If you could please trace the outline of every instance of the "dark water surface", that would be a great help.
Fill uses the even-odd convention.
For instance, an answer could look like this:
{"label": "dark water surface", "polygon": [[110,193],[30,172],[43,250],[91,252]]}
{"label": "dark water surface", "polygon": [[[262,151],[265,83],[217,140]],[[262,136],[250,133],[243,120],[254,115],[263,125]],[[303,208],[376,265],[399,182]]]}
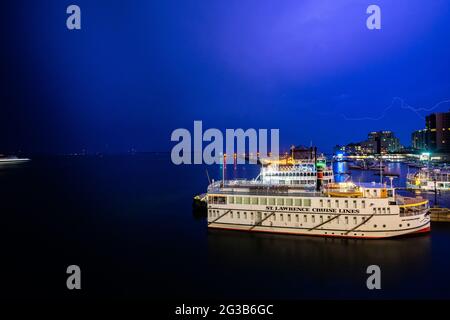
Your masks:
{"label": "dark water surface", "polygon": [[[192,216],[192,195],[205,191],[208,182],[204,166],[173,166],[167,154],[155,155],[133,155],[98,157],[57,157],[36,159],[26,164],[0,166],[0,207],[2,215],[2,296],[13,298],[119,298],[187,299],[204,298],[285,298],[289,299],[310,298],[450,298],[450,224],[433,224],[431,235],[389,240],[352,240],[207,230],[206,219]],[[66,267],[73,264],[80,265],[82,272],[82,290],[75,292],[66,289]],[[382,290],[370,291],[366,289],[366,267],[372,264],[380,265],[382,273]],[[235,171],[231,165],[227,170],[227,176],[252,177],[258,173],[258,167],[238,166]],[[371,172],[353,172],[352,180],[370,181],[380,179]],[[220,179],[221,169],[217,166],[208,168],[211,178]],[[404,173],[407,168],[399,164],[390,164],[391,169]],[[337,171],[346,171],[345,164],[335,164]],[[448,204],[450,197],[444,194],[438,200]],[[405,182],[401,179],[393,183],[400,184]]]}

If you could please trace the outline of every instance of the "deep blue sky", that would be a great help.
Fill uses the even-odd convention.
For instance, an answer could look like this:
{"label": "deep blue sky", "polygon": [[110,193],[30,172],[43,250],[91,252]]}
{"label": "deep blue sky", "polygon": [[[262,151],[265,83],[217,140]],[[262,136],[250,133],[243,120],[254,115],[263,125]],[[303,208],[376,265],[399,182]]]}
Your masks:
{"label": "deep blue sky", "polygon": [[[313,143],[328,151],[335,145],[364,139],[370,130],[394,129],[404,144],[409,145],[411,132],[424,126],[425,109],[450,98],[450,1],[438,0],[306,0],[258,0],[120,1],[104,0],[41,1],[10,1],[2,6],[1,33],[1,82],[0,153],[13,151],[66,153],[86,149],[91,152],[113,152],[130,150],[160,151],[171,150],[170,133],[178,127],[193,128],[193,120],[203,120],[204,128],[280,128],[281,145]],[[66,30],[66,7],[72,3],[81,6],[82,31]],[[366,7],[377,3],[382,9],[382,30],[371,31],[366,28]],[[447,111],[450,103],[443,103],[434,110]],[[396,97],[402,98],[411,108],[405,108]]]}

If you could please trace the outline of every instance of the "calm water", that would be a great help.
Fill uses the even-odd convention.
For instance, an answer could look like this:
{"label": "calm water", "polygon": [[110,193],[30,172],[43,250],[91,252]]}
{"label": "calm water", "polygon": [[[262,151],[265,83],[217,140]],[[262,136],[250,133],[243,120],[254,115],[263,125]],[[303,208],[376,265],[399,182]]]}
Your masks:
{"label": "calm water", "polygon": [[[167,154],[155,155],[92,157],[60,157],[35,159],[27,164],[0,166],[0,206],[2,214],[2,295],[7,297],[50,298],[155,298],[159,299],[234,298],[450,298],[450,224],[433,224],[431,235],[393,240],[351,240],[206,230],[206,219],[193,217],[191,206],[193,195],[205,191],[208,182],[204,166],[173,166]],[[65,287],[67,265],[78,264],[82,271],[82,291],[70,293]],[[375,292],[367,290],[365,286],[367,265],[378,264],[382,270],[382,290]],[[254,177],[258,171],[257,166],[228,166],[227,177]],[[379,181],[373,172],[352,172],[353,181]],[[221,179],[221,167],[208,167],[211,178]],[[399,164],[391,164],[390,170],[405,173],[407,168]],[[444,194],[438,199],[443,203],[449,203],[450,196]],[[344,164],[335,164],[337,171],[347,171]],[[404,181],[400,178],[395,184],[401,185]]]}

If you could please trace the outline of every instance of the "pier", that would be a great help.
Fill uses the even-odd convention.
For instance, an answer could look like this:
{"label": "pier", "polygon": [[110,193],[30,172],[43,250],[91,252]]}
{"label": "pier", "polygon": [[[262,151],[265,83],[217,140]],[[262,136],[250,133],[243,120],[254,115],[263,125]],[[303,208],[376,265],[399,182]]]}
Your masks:
{"label": "pier", "polygon": [[432,223],[433,222],[450,222],[450,209],[441,207],[432,207],[434,208],[430,208],[430,213]]}

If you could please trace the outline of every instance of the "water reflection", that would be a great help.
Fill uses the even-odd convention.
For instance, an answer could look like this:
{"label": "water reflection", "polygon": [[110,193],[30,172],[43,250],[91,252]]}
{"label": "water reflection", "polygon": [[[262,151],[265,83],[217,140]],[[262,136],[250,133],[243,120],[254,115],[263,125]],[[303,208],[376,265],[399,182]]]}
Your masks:
{"label": "water reflection", "polygon": [[[227,288],[239,289],[242,298],[256,297],[269,299],[275,292],[277,298],[316,298],[363,297],[371,295],[365,284],[367,278],[366,267],[375,263],[381,267],[383,275],[384,297],[395,296],[422,296],[427,294],[422,289],[417,292],[405,292],[405,284],[414,279],[413,287],[422,287],[430,262],[430,236],[425,236],[386,240],[362,240],[251,233],[234,231],[210,230],[208,236],[209,271],[213,274],[220,274],[221,282],[227,283]],[[236,291],[224,291],[224,297],[235,297]],[[418,274],[423,278],[418,281]]]}
{"label": "water reflection", "polygon": [[[328,238],[218,230],[208,230],[208,259],[209,273],[220,278],[220,282],[226,284],[221,289],[221,298],[367,298],[375,296],[373,291],[368,290],[366,286],[367,275],[366,268],[371,264],[380,265],[382,272],[382,293],[375,295],[380,298],[421,298],[434,297],[433,282],[437,282],[430,270],[438,268],[433,264],[431,235],[413,236],[402,238],[375,240]],[[337,181],[344,181],[350,175],[350,180],[357,182],[379,181],[380,177],[375,175],[376,171],[349,170],[346,162],[333,163]],[[386,171],[399,174],[400,178],[392,180],[395,187],[404,187],[406,174],[409,169],[406,165],[399,163],[387,163]],[[233,178],[255,178],[259,171],[258,167],[238,166],[229,171]],[[447,239],[448,229],[436,231]],[[441,201],[448,201],[450,195],[442,194]],[[390,179],[384,178],[385,182],[390,183]],[[421,193],[422,196],[429,198],[429,195]],[[435,249],[443,244],[435,244]]]}

